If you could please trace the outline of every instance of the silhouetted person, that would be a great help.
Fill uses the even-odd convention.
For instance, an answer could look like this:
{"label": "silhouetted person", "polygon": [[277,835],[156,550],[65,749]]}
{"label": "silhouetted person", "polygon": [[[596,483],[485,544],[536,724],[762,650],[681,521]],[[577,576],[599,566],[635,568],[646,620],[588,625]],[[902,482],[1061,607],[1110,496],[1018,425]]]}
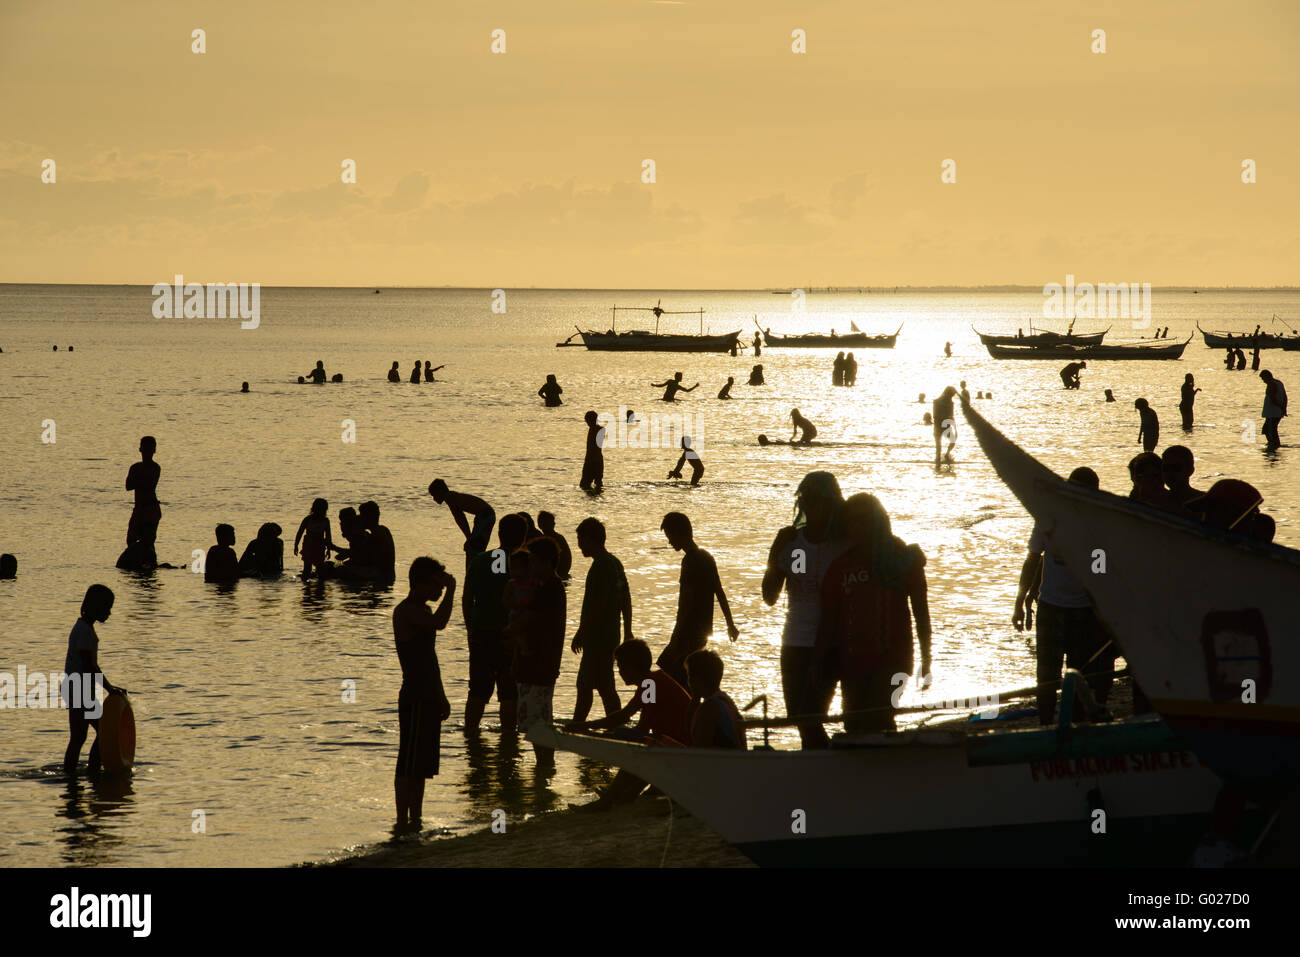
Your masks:
{"label": "silhouetted person", "polygon": [[729,376],[726,383],[723,386],[718,393],[717,398],[721,400],[728,400],[732,398],[730,393],[734,383],[734,377]]}
{"label": "silhouetted person", "polygon": [[555,541],[558,549],[558,554],[556,571],[561,579],[569,579],[572,566],[572,553],[566,538],[555,528],[555,516],[551,512],[543,510],[538,512],[537,519],[537,527],[543,535]]}
{"label": "silhouetted person", "polygon": [[876,497],[862,493],[849,497],[844,506],[845,529],[854,546],[830,564],[825,574],[820,595],[821,612],[814,654],[814,669],[824,673],[827,684],[839,679],[847,732],[894,731],[892,698],[898,683],[896,676],[911,676],[914,666],[912,623],[914,617],[921,651],[921,683],[924,688],[931,673],[931,629],[924,555],[917,545],[907,545],[893,534],[887,513]]}
{"label": "silhouetted person", "polygon": [[1080,389],[1080,371],[1087,367],[1086,360],[1069,363],[1060,370],[1060,377],[1065,388],[1070,389]]}
{"label": "silhouetted person", "polygon": [[[409,571],[410,593],[393,610],[393,624],[396,648],[403,678],[398,701],[399,725],[399,750],[394,782],[398,828],[418,830],[421,822],[425,781],[439,772],[441,723],[450,717],[450,705],[445,692],[435,646],[437,632],[447,627],[454,603],[455,581],[435,559],[423,556],[413,562]],[[429,608],[428,602],[440,600],[436,611]]]}
{"label": "silhouetted person", "polygon": [[1190,514],[1175,495],[1165,487],[1163,463],[1161,457],[1150,451],[1144,451],[1130,461],[1128,466],[1132,485],[1129,495],[1130,499],[1172,513],[1186,516]]}
{"label": "silhouetted person", "polygon": [[844,361],[843,384],[846,386],[855,386],[858,367],[858,364],[851,351],[846,356]]}
{"label": "silhouetted person", "polygon": [[603,445],[606,435],[606,429],[599,424],[598,415],[594,410],[589,410],[584,417],[588,430],[580,486],[584,490],[600,493],[603,488]]}
{"label": "silhouetted person", "polygon": [[[437,504],[446,504],[466,539],[464,546],[467,564],[472,557],[487,548],[496,519],[495,512],[483,499],[470,494],[450,490],[444,480],[438,478],[431,482],[428,491]],[[466,516],[473,515],[472,528]]]}
{"label": "silhouetted person", "polygon": [[337,373],[330,377],[330,381],[333,383],[341,383],[344,381],[342,373]]}
{"label": "silhouetted person", "polygon": [[959,384],[960,386],[960,395],[963,402],[969,403],[970,399],[970,395],[966,385],[966,380],[961,380]]}
{"label": "silhouetted person", "polygon": [[1184,382],[1181,387],[1181,397],[1179,408],[1182,418],[1182,427],[1186,430],[1192,430],[1194,423],[1194,408],[1195,394],[1202,390],[1195,386],[1193,373],[1186,373]]}
{"label": "silhouetted person", "polygon": [[63,671],[66,676],[61,684],[61,698],[69,711],[69,741],[64,757],[64,772],[70,776],[75,774],[81,749],[91,727],[96,730],[96,740],[89,751],[88,772],[92,778],[99,776],[101,762],[98,736],[99,718],[103,707],[93,695],[98,683],[110,694],[120,691],[103,674],[98,661],[99,640],[94,625],[109,620],[114,602],[114,594],[106,585],[94,584],[87,589],[80,610],[80,614],[70,633]]}
{"label": "silhouetted person", "polygon": [[674,628],[667,645],[657,660],[657,665],[681,684],[686,680],[685,659],[705,647],[713,630],[713,609],[715,598],[722,611],[730,640],[735,641],[739,635],[713,557],[695,542],[691,523],[685,513],[671,512],[664,516],[661,527],[670,545],[683,553],[679,583],[679,598]]}
{"label": "silhouetted person", "polygon": [[[957,395],[957,390],[951,386],[947,386],[938,398],[933,401],[932,406],[933,414],[932,423],[935,445],[935,464],[939,464],[944,460],[951,460],[951,454],[955,445],[957,435],[956,430],[953,398]],[[948,438],[948,449],[941,458],[942,439]]]}
{"label": "silhouetted person", "polygon": [[399,362],[395,359],[387,375],[387,380],[391,383],[400,383],[402,379],[399,367]]}
{"label": "silhouetted person", "polygon": [[370,535],[372,548],[371,557],[376,580],[386,583],[395,582],[395,545],[390,529],[386,526],[380,523],[380,507],[373,501],[368,501],[360,505],[358,512],[362,525]]}
{"label": "silhouetted person", "polygon": [[833,386],[842,386],[844,383],[844,352],[840,351],[833,361],[832,382]]}
{"label": "silhouetted person", "polygon": [[1235,353],[1233,348],[1229,347],[1226,351],[1225,366],[1226,370],[1233,370],[1235,365]]}
{"label": "silhouetted person", "polygon": [[445,367],[445,364],[435,367],[431,367],[431,362],[427,360],[424,363],[424,381],[429,384],[436,381],[433,374]]}
{"label": "silhouetted person", "polygon": [[[799,409],[795,408],[791,410],[792,432],[790,438],[790,443],[804,445],[810,444],[817,434],[816,426],[801,414]],[[798,437],[796,442],[796,433]]]}
{"label": "silhouetted person", "polygon": [[738,356],[738,347],[737,340],[733,339],[731,345],[730,350],[730,354],[733,358]]}
{"label": "silhouetted person", "polygon": [[[518,701],[518,728],[526,734],[540,725],[548,727],[553,724],[553,701],[554,689],[561,669],[567,620],[567,597],[564,585],[557,573],[558,550],[553,539],[539,538],[529,544],[529,576],[531,580],[532,606],[518,633],[510,632],[516,648],[513,665]],[[534,743],[538,770],[545,772],[554,770],[554,749]]]}
{"label": "silhouetted person", "polygon": [[8,553],[0,554],[0,580],[15,579],[17,571],[17,561],[15,555]]}
{"label": "silhouetted person", "polygon": [[[796,495],[797,512],[793,524],[780,529],[770,549],[762,584],[763,601],[770,606],[776,603],[783,589],[788,593],[788,607],[782,635],[780,662],[781,679],[787,716],[805,718],[825,713],[833,697],[834,687],[814,682],[813,653],[820,620],[820,596],[825,569],[850,546],[841,528],[843,498],[835,477],[827,471],[810,472],[799,485]],[[803,748],[827,748],[830,742],[820,722],[807,719],[798,725]]]}
{"label": "silhouetted person", "polygon": [[682,385],[682,381],[683,373],[679,371],[675,373],[674,377],[662,383],[652,383],[651,386],[655,388],[666,388],[662,400],[666,402],[675,401],[675,397],[678,392],[690,392],[699,386],[698,382],[689,388]]}
{"label": "silhouetted person", "polygon": [[917,403],[922,405],[926,400],[926,394],[921,392],[918,396]]}
{"label": "silhouetted person", "polygon": [[327,373],[323,366],[323,360],[318,360],[314,369],[307,374],[307,378],[311,380],[314,384],[324,384],[328,377]]}
{"label": "silhouetted person", "polygon": [[562,387],[558,383],[554,374],[548,374],[545,382],[538,390],[537,395],[543,398],[546,407],[557,407],[563,404],[560,397],[563,391]]}
{"label": "silhouetted person", "polygon": [[689,712],[691,747],[748,749],[743,722],[735,704],[721,688],[724,666],[721,658],[711,651],[703,650],[690,655],[685,663],[692,702]]}
{"label": "silhouetted person", "polygon": [[281,538],[282,530],[278,523],[265,523],[259,528],[256,538],[250,541],[239,560],[239,571],[242,576],[270,578],[278,577],[283,571],[283,542]]}
{"label": "silhouetted person", "polygon": [[462,600],[462,608],[468,636],[469,654],[469,685],[464,714],[465,733],[474,733],[479,728],[483,714],[495,691],[497,695],[503,734],[516,730],[518,692],[516,680],[511,670],[512,646],[506,632],[508,611],[504,603],[505,588],[509,580],[509,558],[525,543],[526,525],[519,515],[511,514],[503,517],[498,524],[499,550],[486,550],[475,556],[469,563]]}
{"label": "silhouetted person", "polygon": [[1159,424],[1158,417],[1145,398],[1137,398],[1134,404],[1140,415],[1140,427],[1137,440],[1146,452],[1153,452],[1158,442],[1159,434]]}
{"label": "silhouetted person", "polygon": [[1194,456],[1189,448],[1179,445],[1173,445],[1166,448],[1161,455],[1163,482],[1169,490],[1181,504],[1185,505],[1190,501],[1203,495],[1205,493],[1190,486],[1190,479],[1194,472]]}
{"label": "silhouetted person", "polygon": [[[1054,723],[1057,693],[1064,666],[1089,674],[1088,682],[1099,705],[1104,706],[1112,683],[1115,645],[1106,646],[1108,640],[1097,618],[1087,591],[1078,584],[1055,549],[1049,546],[1046,534],[1036,522],[1028,543],[1028,554],[1021,571],[1012,623],[1017,630],[1036,628],[1037,706],[1040,724],[1046,726]],[[1080,466],[1070,474],[1069,481],[1094,490],[1100,489],[1098,477],[1092,469]],[[1034,619],[1035,600],[1038,604],[1037,623]]]}
{"label": "silhouetted person", "polygon": [[698,486],[705,470],[702,460],[698,452],[692,448],[690,436],[683,436],[681,440],[682,453],[673,470],[668,473],[668,478],[682,479],[682,469],[689,462],[692,469],[692,474],[690,482],[691,486]]}
{"label": "silhouetted person", "polygon": [[1252,353],[1251,370],[1258,371],[1260,367],[1260,360],[1261,358],[1259,346],[1255,346]]}
{"label": "silhouetted person", "polygon": [[410,374],[409,381],[412,384],[419,384],[422,380],[422,372],[420,360],[416,360],[413,368]]}
{"label": "silhouetted person", "polygon": [[204,565],[204,581],[210,583],[226,584],[236,582],[239,577],[239,565],[235,550],[235,532],[233,527],[228,524],[218,524],[215,530],[217,544],[207,550]]}
{"label": "silhouetted person", "polygon": [[249,384],[247,381],[243,381],[241,387],[241,393],[249,393]]}
{"label": "silhouetted person", "polygon": [[587,518],[577,527],[577,539],[581,554],[592,559],[586,578],[579,625],[571,646],[573,652],[582,654],[577,677],[577,690],[573,720],[577,722],[585,721],[590,711],[594,693],[599,693],[607,717],[619,711],[619,701],[614,683],[613,662],[615,651],[621,642],[619,623],[622,617],[622,642],[633,640],[630,593],[622,563],[606,549],[606,527],[595,518]]}
{"label": "silhouetted person", "polygon": [[1188,507],[1192,514],[1212,527],[1241,534],[1265,542],[1271,542],[1276,529],[1275,521],[1258,510],[1264,499],[1255,487],[1243,481],[1234,479],[1223,479],[1216,482],[1205,495],[1188,503]]}
{"label": "silhouetted person", "polygon": [[762,364],[756,364],[752,370],[747,384],[751,386],[761,386],[765,384]]}
{"label": "silhouetted person", "polygon": [[372,580],[376,575],[375,551],[373,537],[360,518],[355,508],[345,507],[338,512],[339,533],[347,543],[347,548],[331,543],[330,548],[341,561],[331,572],[338,577],[354,581]]}
{"label": "silhouetted person", "polygon": [[1260,371],[1260,379],[1266,383],[1266,390],[1262,414],[1264,420],[1263,431],[1268,440],[1266,448],[1275,449],[1281,445],[1278,430],[1281,418],[1287,416],[1287,396],[1283,383],[1268,370]]}
{"label": "silhouetted person", "polygon": [[1116,400],[1111,389],[1104,389],[1105,401],[1108,402],[1115,402]]}
{"label": "silhouetted person", "polygon": [[315,498],[308,515],[304,517],[296,534],[292,553],[297,557],[301,551],[303,565],[302,576],[307,577],[314,571],[319,573],[332,547],[331,530],[327,512],[328,504],[324,498]]}
{"label": "silhouetted person", "polygon": [[945,342],[944,351],[945,357],[951,357],[952,355],[951,342]]}
{"label": "silhouetted person", "polygon": [[1236,362],[1235,369],[1239,371],[1246,369],[1246,358],[1243,350],[1239,348],[1235,350],[1235,356]]}
{"label": "silhouetted person", "polygon": [[161,519],[161,512],[156,490],[160,477],[160,466],[153,460],[156,450],[156,440],[151,436],[144,436],[140,441],[141,460],[130,467],[125,483],[126,490],[133,491],[135,501],[127,532],[127,549],[118,560],[117,567],[134,570],[151,568],[157,565],[155,550],[156,532]]}
{"label": "silhouetted person", "polygon": [[297,381],[298,384],[304,384],[306,383],[306,379],[302,376],[298,376]]}
{"label": "silhouetted person", "polygon": [[754,357],[761,357],[761,346],[762,334],[756,334],[754,340]]}

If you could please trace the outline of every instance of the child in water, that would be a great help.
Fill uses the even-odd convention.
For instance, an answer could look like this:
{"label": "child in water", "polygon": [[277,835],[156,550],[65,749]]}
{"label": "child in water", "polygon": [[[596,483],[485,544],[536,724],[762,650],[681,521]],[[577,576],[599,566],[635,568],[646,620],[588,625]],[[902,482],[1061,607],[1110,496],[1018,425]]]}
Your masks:
{"label": "child in water", "polygon": [[210,583],[231,583],[237,581],[240,575],[239,564],[234,548],[236,539],[233,527],[228,524],[219,524],[215,530],[217,544],[208,549],[204,564],[204,581]]}
{"label": "child in water", "polygon": [[328,505],[324,498],[316,498],[313,503],[310,513],[302,521],[295,537],[294,548],[294,556],[299,555],[299,544],[301,540],[301,554],[303,561],[303,576],[308,577],[314,568],[318,575],[332,546],[330,525],[327,513]]}
{"label": "child in water", "polygon": [[681,479],[683,466],[689,461],[693,471],[690,484],[697,487],[704,472],[704,467],[699,455],[691,446],[691,440],[689,436],[683,436],[681,442],[682,453],[674,469],[668,474],[668,478]]}

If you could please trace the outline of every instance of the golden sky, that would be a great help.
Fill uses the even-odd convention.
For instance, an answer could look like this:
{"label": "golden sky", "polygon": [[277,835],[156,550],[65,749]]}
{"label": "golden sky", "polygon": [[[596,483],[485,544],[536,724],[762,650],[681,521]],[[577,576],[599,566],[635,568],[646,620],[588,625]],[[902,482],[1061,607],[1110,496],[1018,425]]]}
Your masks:
{"label": "golden sky", "polygon": [[[302,285],[422,285],[680,288],[1040,283],[1065,279],[1200,286],[1297,284],[1300,243],[1300,2],[1296,0],[906,0],[683,0],[314,0],[65,2],[2,0],[0,17],[0,282],[142,282],[186,279]],[[343,160],[356,160],[357,183],[340,182]],[[1257,183],[1242,184],[1242,160],[1256,161]],[[955,160],[957,183],[940,182],[943,160]],[[806,54],[791,52],[793,30],[806,30]],[[192,30],[206,30],[206,53],[192,53]],[[642,183],[642,160],[655,160],[656,183]],[[491,53],[494,29],[505,30],[506,53]],[[44,159],[55,160],[55,183],[41,182]],[[1106,53],[1091,52],[1096,29],[1105,30]]]}

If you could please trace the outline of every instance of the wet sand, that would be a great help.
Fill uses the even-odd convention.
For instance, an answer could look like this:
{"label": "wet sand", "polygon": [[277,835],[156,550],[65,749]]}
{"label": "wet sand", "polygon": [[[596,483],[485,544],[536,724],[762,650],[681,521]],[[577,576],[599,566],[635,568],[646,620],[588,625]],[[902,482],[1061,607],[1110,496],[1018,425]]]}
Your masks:
{"label": "wet sand", "polygon": [[406,839],[364,849],[355,855],[321,865],[336,867],[436,867],[459,868],[500,867],[754,867],[751,861],[726,843],[718,834],[674,804],[670,810],[667,798],[643,797],[636,802],[604,812],[590,812],[577,807],[538,816],[522,823],[508,822],[506,833],[494,833],[489,829],[450,838]]}

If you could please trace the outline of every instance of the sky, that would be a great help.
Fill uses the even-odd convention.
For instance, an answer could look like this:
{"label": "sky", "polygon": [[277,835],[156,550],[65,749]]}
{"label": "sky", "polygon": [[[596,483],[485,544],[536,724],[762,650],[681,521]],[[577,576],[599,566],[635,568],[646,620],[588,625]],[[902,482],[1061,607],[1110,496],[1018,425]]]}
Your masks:
{"label": "sky", "polygon": [[[1086,281],[1199,286],[1300,284],[1300,4],[1293,0],[909,0],[905,4],[857,0],[387,0],[308,3],[0,0],[0,282],[143,283],[186,280],[298,285],[644,288],[985,285]],[[1254,160],[1256,183],[1242,183],[1243,161]],[[344,160],[356,162],[356,183],[342,182]],[[794,53],[793,31],[804,30],[806,53]],[[504,31],[505,53],[493,53],[493,30]],[[193,53],[195,29],[204,30],[205,53]],[[942,182],[944,161],[955,163],[955,182]],[[1105,53],[1094,52],[1096,30],[1105,30]]]}

